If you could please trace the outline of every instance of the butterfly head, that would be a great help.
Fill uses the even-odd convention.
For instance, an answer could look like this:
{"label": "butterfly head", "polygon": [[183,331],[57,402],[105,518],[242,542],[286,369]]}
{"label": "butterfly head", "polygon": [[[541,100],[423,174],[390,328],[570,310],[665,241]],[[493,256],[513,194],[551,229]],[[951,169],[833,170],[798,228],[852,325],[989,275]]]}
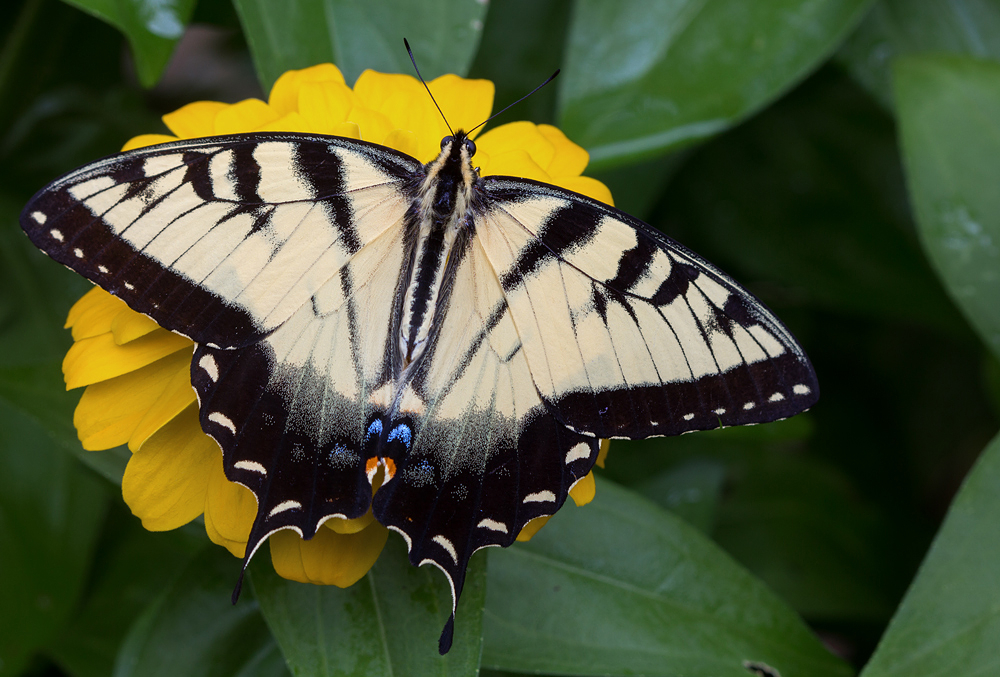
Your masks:
{"label": "butterfly head", "polygon": [[465,161],[470,161],[476,152],[476,145],[472,139],[467,136],[465,132],[459,130],[453,135],[448,135],[442,138],[441,143],[442,154],[447,153],[448,156],[456,160]]}

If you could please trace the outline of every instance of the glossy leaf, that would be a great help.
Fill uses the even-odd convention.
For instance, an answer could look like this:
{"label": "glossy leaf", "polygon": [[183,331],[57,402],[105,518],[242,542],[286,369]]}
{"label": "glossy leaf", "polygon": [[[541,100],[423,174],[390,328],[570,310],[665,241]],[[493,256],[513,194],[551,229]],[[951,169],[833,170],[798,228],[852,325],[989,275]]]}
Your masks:
{"label": "glossy leaf", "polygon": [[139,80],[146,87],[151,87],[156,83],[166,66],[177,43],[182,36],[196,4],[195,0],[64,0],[117,28],[126,36],[132,49]]}
{"label": "glossy leaf", "polygon": [[998,670],[997,648],[1000,643],[1000,619],[995,608],[1000,595],[1000,519],[1000,440],[998,436],[985,450],[956,497],[911,587],[861,677],[928,677],[939,675],[992,675]]}
{"label": "glossy leaf", "polygon": [[560,83],[561,103],[560,125],[566,133],[590,151],[593,170],[655,156],[719,133],[774,99],[816,66],[835,47],[861,17],[869,0],[762,0],[750,3],[743,0],[631,0],[615,3],[587,0],[577,3],[569,37],[565,71]]}
{"label": "glossy leaf", "polygon": [[256,600],[245,594],[236,605],[231,603],[231,595],[241,566],[239,561],[220,548],[209,548],[191,562],[182,575],[152,603],[134,623],[119,653],[115,666],[114,677],[149,677],[182,675],[186,677],[286,677],[288,671],[261,615]]}
{"label": "glossy leaf", "polygon": [[487,4],[470,0],[427,0],[417,3],[406,0],[381,0],[377,2],[358,3],[351,0],[303,0],[293,3],[280,3],[267,0],[234,0],[263,87],[267,91],[282,72],[331,61],[340,68],[351,85],[364,69],[412,74],[413,70],[402,41],[407,38],[425,78],[431,79],[445,73],[465,74],[473,60],[483,27]]}
{"label": "glossy leaf", "polygon": [[96,553],[94,571],[82,600],[67,624],[47,647],[46,654],[73,677],[105,677],[111,674],[119,648],[133,622],[162,592],[175,581],[200,548],[208,547],[202,528],[194,525],[173,532],[155,533],[145,531],[123,505],[113,505]]}
{"label": "glossy leaf", "polygon": [[[490,2],[481,43],[469,77],[492,79],[496,86],[494,111],[498,111],[529,93],[561,66],[571,8],[571,0],[504,0],[504,2]],[[557,85],[553,83],[535,93],[512,109],[510,117],[499,117],[495,124],[524,119],[539,123],[554,123]]]}
{"label": "glossy leaf", "polygon": [[763,297],[764,302],[818,308],[870,318],[899,320],[960,332],[963,323],[922,254],[906,201],[906,192],[893,123],[850,78],[829,69],[739,128],[699,149],[668,188],[653,224],[705,256]]}
{"label": "glossy leaf", "polygon": [[433,566],[416,567],[410,566],[402,540],[392,535],[373,569],[359,582],[346,589],[297,583],[279,578],[267,562],[253,567],[252,580],[264,614],[293,672],[318,677],[362,674],[371,677],[385,675],[475,675],[478,669],[481,643],[481,628],[486,579],[485,554],[476,555],[471,561],[457,613],[454,642],[450,652],[444,656],[438,655],[438,636],[451,611],[451,593],[446,578]]}
{"label": "glossy leaf", "polygon": [[105,485],[56,444],[43,428],[0,400],[0,573],[3,583],[0,587],[0,675],[17,675],[32,655],[51,639],[65,621],[79,595],[89,571],[105,508],[107,496]]}
{"label": "glossy leaf", "polygon": [[528,543],[491,554],[491,573],[485,618],[484,666],[507,671],[586,675],[621,675],[625,674],[746,677],[748,663],[766,664],[784,677],[849,675],[851,669],[827,652],[796,615],[759,582],[691,526],[631,492],[606,481],[599,481],[596,500],[584,508],[566,507]]}
{"label": "glossy leaf", "polygon": [[9,199],[0,198],[0,287],[6,291],[0,298],[0,400],[44,428],[53,440],[113,482],[119,483],[129,454],[118,450],[84,453],[73,426],[73,410],[79,398],[79,394],[66,392],[61,372],[61,362],[72,341],[70,334],[63,326],[69,308],[90,286],[83,278],[56,264],[29,244],[17,224],[20,206]]}
{"label": "glossy leaf", "polygon": [[922,244],[949,293],[996,356],[1000,354],[1000,193],[996,188],[1000,170],[1000,63],[953,56],[925,56],[900,59],[895,70],[895,92],[905,168]]}
{"label": "glossy leaf", "polygon": [[986,58],[1000,59],[1000,5],[993,0],[878,0],[857,30],[845,43],[836,58],[848,67],[852,75],[861,83],[888,109],[892,108],[891,66],[895,58],[915,53],[946,52]]}

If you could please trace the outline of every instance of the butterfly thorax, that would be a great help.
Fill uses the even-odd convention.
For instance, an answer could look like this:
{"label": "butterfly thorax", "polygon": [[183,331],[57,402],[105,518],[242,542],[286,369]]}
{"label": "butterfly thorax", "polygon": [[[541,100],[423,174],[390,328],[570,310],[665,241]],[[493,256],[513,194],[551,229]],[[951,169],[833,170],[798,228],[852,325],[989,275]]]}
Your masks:
{"label": "butterfly thorax", "polygon": [[454,137],[444,137],[441,151],[437,158],[425,166],[426,175],[417,193],[413,211],[415,223],[411,224],[415,237],[411,250],[409,273],[404,292],[400,326],[399,347],[403,367],[408,366],[422,355],[435,322],[435,311],[440,300],[448,266],[456,242],[466,240],[459,237],[466,225],[474,184],[478,178],[470,162],[476,147],[459,131]]}

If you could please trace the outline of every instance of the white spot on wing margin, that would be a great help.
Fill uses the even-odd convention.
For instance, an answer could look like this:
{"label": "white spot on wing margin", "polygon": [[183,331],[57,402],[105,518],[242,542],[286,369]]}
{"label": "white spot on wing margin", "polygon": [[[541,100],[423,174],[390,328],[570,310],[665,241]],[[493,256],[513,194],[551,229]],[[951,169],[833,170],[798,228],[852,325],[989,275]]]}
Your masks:
{"label": "white spot on wing margin", "polygon": [[231,433],[235,434],[237,432],[233,421],[223,414],[219,412],[213,412],[208,415],[208,420],[218,424],[228,429]]}
{"label": "white spot on wing margin", "polygon": [[458,564],[458,558],[457,553],[452,542],[444,536],[439,534],[433,537],[431,540],[441,546],[452,558],[456,565]]}

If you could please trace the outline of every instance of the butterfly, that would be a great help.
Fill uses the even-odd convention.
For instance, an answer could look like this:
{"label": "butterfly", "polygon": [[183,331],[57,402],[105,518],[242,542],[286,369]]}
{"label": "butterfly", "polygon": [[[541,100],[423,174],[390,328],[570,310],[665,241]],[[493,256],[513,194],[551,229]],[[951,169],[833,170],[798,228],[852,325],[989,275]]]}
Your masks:
{"label": "butterfly", "polygon": [[[74,170],[38,192],[23,210],[20,224],[37,247],[167,328],[195,341],[190,378],[199,400],[201,426],[221,446],[226,476],[254,492],[258,506],[242,566],[275,531],[291,528],[307,539],[330,517],[357,518],[372,508],[377,520],[403,536],[413,565],[431,563],[446,573],[454,602],[438,647],[443,654],[452,642],[456,607],[471,554],[487,546],[509,546],[529,520],[555,513],[594,465],[602,438],[642,438],[787,418],[815,403],[819,392],[813,368],[798,342],[767,308],[717,268],[649,226],[617,209],[561,188],[526,179],[478,175],[474,141],[461,131],[442,139],[440,155],[426,165],[391,148],[353,139],[295,133],[254,133],[186,140],[124,152]],[[384,481],[372,495],[376,475]]]}

